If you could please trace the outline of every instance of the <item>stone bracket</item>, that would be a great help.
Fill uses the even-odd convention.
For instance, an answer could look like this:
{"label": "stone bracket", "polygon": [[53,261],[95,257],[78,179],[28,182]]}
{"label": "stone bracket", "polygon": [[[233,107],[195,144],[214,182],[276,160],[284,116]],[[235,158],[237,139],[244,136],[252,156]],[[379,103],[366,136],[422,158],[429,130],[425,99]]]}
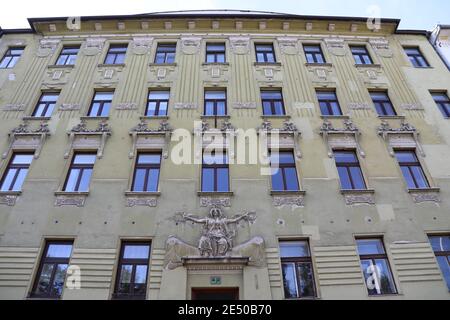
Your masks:
{"label": "stone bracket", "polygon": [[100,160],[103,156],[104,150],[108,137],[112,134],[109,132],[79,132],[81,133],[74,132],[70,132],[69,135],[69,144],[65,153],[64,156],[65,159],[68,159],[72,150],[75,146],[78,148],[86,148],[97,149],[97,156]]}
{"label": "stone bracket", "polygon": [[9,145],[6,151],[2,155],[2,159],[6,159],[11,150],[22,149],[27,148],[31,148],[35,150],[34,155],[34,159],[38,159],[45,141],[50,134],[46,132],[40,133],[12,133],[9,135],[10,139]]}
{"label": "stone bracket", "polygon": [[427,156],[426,155],[422,146],[419,140],[420,133],[413,127],[406,123],[402,123],[400,129],[395,129],[391,128],[387,122],[385,120],[378,129],[378,135],[382,137],[386,144],[389,154],[393,157],[395,157],[395,153],[394,148],[407,148],[416,147],[419,153],[423,157]]}
{"label": "stone bracket", "polygon": [[[130,134],[132,138],[132,145],[131,149],[129,153],[129,158],[132,159],[134,158],[140,140],[153,140],[152,142],[148,142],[148,148],[162,148],[162,155],[164,159],[167,159],[169,155],[168,149],[170,144],[171,136],[171,132],[131,132]],[[164,143],[162,144],[157,141],[159,136],[164,138]],[[142,144],[146,144],[144,141]]]}

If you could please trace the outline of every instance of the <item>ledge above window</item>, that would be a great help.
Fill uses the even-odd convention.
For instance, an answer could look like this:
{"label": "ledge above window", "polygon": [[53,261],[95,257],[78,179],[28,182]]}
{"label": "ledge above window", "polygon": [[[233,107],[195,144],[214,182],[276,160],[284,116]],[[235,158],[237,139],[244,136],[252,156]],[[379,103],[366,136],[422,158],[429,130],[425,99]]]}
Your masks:
{"label": "ledge above window", "polygon": [[375,205],[375,190],[371,189],[353,190],[347,190],[341,189],[341,193],[344,197],[347,206],[348,205],[355,205],[360,204]]}
{"label": "ledge above window", "polygon": [[23,117],[23,120],[26,121],[32,121],[34,120],[39,121],[50,121],[51,119],[51,117],[38,117],[30,116],[27,116]]}
{"label": "ledge above window", "polygon": [[414,202],[418,204],[418,203],[429,202],[439,203],[441,202],[440,195],[440,188],[427,188],[425,189],[408,189],[408,193],[410,194],[413,199]]}

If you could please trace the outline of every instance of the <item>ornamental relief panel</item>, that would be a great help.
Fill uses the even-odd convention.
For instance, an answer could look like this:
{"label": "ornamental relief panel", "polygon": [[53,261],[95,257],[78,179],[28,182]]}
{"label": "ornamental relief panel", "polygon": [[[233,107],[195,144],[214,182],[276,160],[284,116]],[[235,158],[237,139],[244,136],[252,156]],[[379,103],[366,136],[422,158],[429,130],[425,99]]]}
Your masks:
{"label": "ornamental relief panel", "polygon": [[132,53],[136,55],[142,55],[149,54],[152,46],[153,40],[155,38],[149,37],[139,36],[141,37],[134,37],[131,46]]}
{"label": "ornamental relief panel", "polygon": [[197,54],[200,52],[201,42],[202,38],[200,37],[182,37],[181,40],[181,50],[184,54],[188,55],[192,55]]}
{"label": "ornamental relief panel", "polygon": [[65,85],[69,80],[72,68],[52,68],[50,67],[47,71],[44,76],[43,82],[43,86],[48,87],[46,88],[52,89]]}
{"label": "ornamental relief panel", "polygon": [[95,84],[104,87],[108,87],[113,86],[111,85],[120,81],[121,75],[123,72],[123,67],[121,66],[101,66],[97,68],[97,72],[94,77]]}
{"label": "ornamental relief panel", "polygon": [[155,65],[150,65],[150,66],[148,70],[148,76],[149,82],[154,82],[159,84],[166,83],[170,83],[177,80],[177,74],[178,76],[177,67],[174,65],[165,65],[167,66],[159,65],[161,66]]}
{"label": "ornamental relief panel", "polygon": [[283,77],[280,66],[264,66],[256,65],[254,71],[255,69],[255,77],[258,82],[268,85],[272,84],[273,85],[282,85],[283,79]]}
{"label": "ornamental relief panel", "polygon": [[347,54],[346,45],[345,47],[345,42],[343,39],[335,38],[328,38],[324,39],[326,46],[330,54],[337,56],[346,56]]}
{"label": "ornamental relief panel", "polygon": [[230,44],[231,50],[234,54],[241,55],[249,54],[250,52],[250,37],[230,37],[229,40],[230,40]]}
{"label": "ornamental relief panel", "polygon": [[202,66],[202,73],[201,77],[204,82],[210,82],[214,83],[219,82],[228,82],[230,79],[229,66],[227,65],[213,65],[207,64]]}
{"label": "ornamental relief panel", "polygon": [[383,38],[379,38],[377,39],[370,39],[369,42],[372,47],[378,56],[385,58],[392,58],[393,56],[393,52],[390,47],[389,42],[387,39]]}
{"label": "ornamental relief panel", "polygon": [[39,57],[43,58],[47,57],[55,52],[61,41],[62,40],[56,39],[41,39],[39,43],[39,47],[38,47],[36,55]]}
{"label": "ornamental relief panel", "polygon": [[295,55],[299,53],[299,49],[298,38],[292,37],[281,37],[277,39],[280,50],[282,54],[289,55]]}
{"label": "ornamental relief panel", "polygon": [[333,67],[325,65],[326,66],[307,66],[308,74],[308,75],[310,79],[313,83],[317,83],[321,85],[329,85],[336,86],[338,80],[334,71]]}
{"label": "ornamental relief panel", "polygon": [[93,56],[101,54],[102,51],[105,44],[106,39],[102,38],[88,38],[83,44],[81,48],[81,51],[84,55],[89,56]]}
{"label": "ornamental relief panel", "polygon": [[389,80],[383,72],[381,68],[368,68],[362,67],[364,68],[357,68],[359,75],[359,76],[364,83],[373,86],[381,86],[385,87],[390,86],[390,84]]}

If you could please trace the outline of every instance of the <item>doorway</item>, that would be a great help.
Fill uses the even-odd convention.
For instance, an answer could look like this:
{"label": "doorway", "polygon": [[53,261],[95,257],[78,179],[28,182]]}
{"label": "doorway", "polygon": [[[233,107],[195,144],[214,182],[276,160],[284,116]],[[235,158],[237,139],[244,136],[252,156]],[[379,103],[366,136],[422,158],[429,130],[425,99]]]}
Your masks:
{"label": "doorway", "polygon": [[192,288],[192,300],[228,300],[232,301],[235,300],[239,300],[239,288]]}

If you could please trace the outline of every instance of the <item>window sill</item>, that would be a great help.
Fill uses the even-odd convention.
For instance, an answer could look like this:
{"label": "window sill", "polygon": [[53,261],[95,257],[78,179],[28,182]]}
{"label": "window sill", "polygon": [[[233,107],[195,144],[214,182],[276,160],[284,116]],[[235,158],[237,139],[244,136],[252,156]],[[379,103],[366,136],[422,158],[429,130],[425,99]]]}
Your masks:
{"label": "window sill", "polygon": [[305,63],[305,66],[308,67],[333,67],[333,64],[331,63]]}
{"label": "window sill", "polygon": [[355,64],[355,67],[360,68],[380,68],[383,67],[379,64]]}
{"label": "window sill", "polygon": [[393,116],[379,116],[377,117],[381,120],[404,120],[405,118],[405,116],[400,115],[397,115]]}
{"label": "window sill", "polygon": [[74,65],[48,65],[48,68],[51,69],[72,69],[76,66]]}
{"label": "window sill", "polygon": [[22,191],[0,191],[0,197],[3,196],[18,196],[22,195]]}
{"label": "window sill", "polygon": [[358,205],[375,205],[375,190],[370,189],[366,189],[364,190],[341,190],[341,194],[343,195],[345,202],[345,204],[349,206]]}
{"label": "window sill", "polygon": [[261,118],[264,119],[284,119],[288,120],[292,118],[291,117],[290,115],[262,115]]}
{"label": "window sill", "polygon": [[440,188],[433,188],[429,187],[431,188],[419,189],[408,189],[408,193],[432,193],[430,192],[436,193],[440,193]]}
{"label": "window sill", "polygon": [[161,196],[161,192],[140,192],[130,191],[126,191],[125,194],[125,196],[146,196],[159,197]]}
{"label": "window sill", "polygon": [[39,121],[47,121],[51,120],[51,117],[37,117],[31,116],[28,116],[21,118],[25,121],[30,121],[34,120]]}
{"label": "window sill", "polygon": [[115,67],[122,68],[126,66],[125,64],[98,64],[99,69],[100,68],[105,67]]}
{"label": "window sill", "polygon": [[228,115],[203,115],[199,118],[204,119],[229,119],[232,118]]}
{"label": "window sill", "polygon": [[206,63],[202,63],[202,66],[229,66],[230,64],[226,62],[224,63],[210,63],[204,62]]}
{"label": "window sill", "polygon": [[150,63],[149,66],[152,67],[158,66],[161,67],[177,67],[178,64],[176,63]]}
{"label": "window sill", "polygon": [[199,196],[227,196],[229,197],[234,196],[234,192],[208,192],[198,191],[197,194]]}
{"label": "window sill", "polygon": [[168,120],[169,118],[169,116],[142,116],[141,115],[140,120]]}
{"label": "window sill", "polygon": [[79,118],[82,120],[109,120],[109,116],[97,116],[93,117],[89,116],[83,116]]}
{"label": "window sill", "polygon": [[346,119],[344,120],[350,119],[350,116],[346,115],[321,115],[321,119]]}
{"label": "window sill", "polygon": [[79,208],[85,206],[86,199],[89,195],[89,192],[73,192],[57,191],[55,192],[56,200],[54,204],[56,208],[57,207],[74,206]]}
{"label": "window sill", "polygon": [[59,191],[54,192],[55,196],[88,196],[90,192],[89,191],[85,192],[73,192]]}
{"label": "window sill", "polygon": [[433,69],[435,68],[430,66],[422,67],[411,66],[415,69],[427,69],[425,70],[429,69]]}
{"label": "window sill", "polygon": [[306,191],[298,190],[300,191],[276,191],[272,190],[271,192],[270,190],[270,195],[273,196],[302,196],[306,195]]}
{"label": "window sill", "polygon": [[356,190],[348,189],[341,189],[340,191],[342,195],[351,194],[375,194],[375,190],[373,189],[354,189]]}
{"label": "window sill", "polygon": [[254,62],[254,66],[276,66],[280,67],[283,65],[279,62]]}

